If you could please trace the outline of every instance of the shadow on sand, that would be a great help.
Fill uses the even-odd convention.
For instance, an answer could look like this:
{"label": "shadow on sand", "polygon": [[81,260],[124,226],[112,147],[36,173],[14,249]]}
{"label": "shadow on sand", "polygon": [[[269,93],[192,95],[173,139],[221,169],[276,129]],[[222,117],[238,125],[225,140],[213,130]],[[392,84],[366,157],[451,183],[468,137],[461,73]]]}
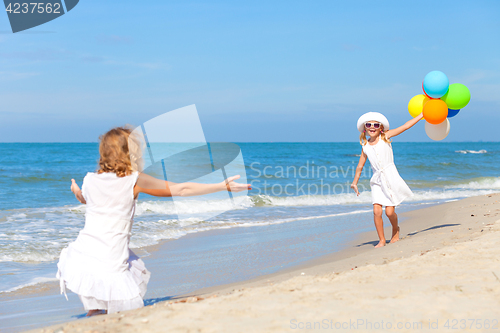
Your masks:
{"label": "shadow on sand", "polygon": [[[431,230],[443,228],[448,227],[457,226],[461,224],[444,224],[435,226],[425,229],[419,231],[411,232],[413,233],[408,233],[407,236],[411,236],[424,232]],[[368,241],[370,242],[366,242],[356,245],[356,247],[360,247],[366,245],[370,245],[374,246],[378,244],[380,242],[378,241]],[[386,240],[386,244],[390,242],[390,240]]]}

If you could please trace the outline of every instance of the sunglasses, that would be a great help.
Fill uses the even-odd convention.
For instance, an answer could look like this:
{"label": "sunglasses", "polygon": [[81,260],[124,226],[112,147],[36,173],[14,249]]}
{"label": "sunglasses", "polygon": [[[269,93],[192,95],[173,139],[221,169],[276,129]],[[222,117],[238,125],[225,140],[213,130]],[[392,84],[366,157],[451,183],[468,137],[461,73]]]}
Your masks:
{"label": "sunglasses", "polygon": [[369,128],[373,126],[373,127],[377,129],[378,128],[379,128],[381,124],[379,123],[374,123],[366,122],[365,125],[366,128]]}

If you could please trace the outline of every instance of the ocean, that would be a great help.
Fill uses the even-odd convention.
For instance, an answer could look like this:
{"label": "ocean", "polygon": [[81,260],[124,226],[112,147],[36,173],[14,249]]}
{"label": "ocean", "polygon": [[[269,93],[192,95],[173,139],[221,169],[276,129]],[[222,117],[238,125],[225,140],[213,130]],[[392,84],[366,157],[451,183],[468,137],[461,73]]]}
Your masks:
{"label": "ocean", "polygon": [[[371,228],[371,196],[369,190],[369,180],[372,174],[368,161],[365,166],[359,185],[362,194],[357,197],[350,188],[362,147],[357,143],[238,143],[243,155],[247,179],[253,188],[234,208],[228,200],[199,201],[194,197],[174,207],[172,200],[141,195],[138,200],[130,247],[140,252],[144,247],[157,244],[163,240],[182,239],[186,234],[201,233],[208,230],[266,226],[296,222],[313,223],[316,218],[329,217],[335,221],[339,245],[348,230],[351,235],[362,231],[353,220],[362,217]],[[85,206],[77,202],[70,190],[71,177],[80,185],[85,174],[96,170],[98,151],[98,143],[0,143],[0,293],[14,293],[27,286],[36,286],[49,281],[55,281],[56,265],[60,251],[77,237],[84,224]],[[411,143],[394,141],[393,146],[396,165],[400,174],[414,192],[414,196],[403,203],[397,210],[409,210],[424,204],[437,203],[500,191],[500,147],[498,143],[487,142],[425,143]],[[224,212],[214,218],[207,220],[198,217],[207,211]],[[282,265],[277,261],[264,272],[278,271]],[[318,255],[336,248],[318,249]]]}

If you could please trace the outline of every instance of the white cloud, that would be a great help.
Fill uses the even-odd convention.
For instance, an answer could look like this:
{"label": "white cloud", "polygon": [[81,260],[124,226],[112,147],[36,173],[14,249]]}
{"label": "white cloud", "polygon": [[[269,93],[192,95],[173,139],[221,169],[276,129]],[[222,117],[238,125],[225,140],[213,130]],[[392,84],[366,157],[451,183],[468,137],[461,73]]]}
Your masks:
{"label": "white cloud", "polygon": [[344,50],[349,51],[353,51],[362,50],[362,48],[360,46],[352,44],[343,44],[342,47]]}
{"label": "white cloud", "polygon": [[0,81],[6,81],[19,80],[36,76],[41,74],[38,72],[0,72]]}
{"label": "white cloud", "polygon": [[129,36],[108,35],[100,35],[96,37],[97,41],[102,44],[129,44],[133,42],[133,38]]}
{"label": "white cloud", "polygon": [[467,85],[467,86],[471,92],[471,100],[475,99],[479,101],[496,102],[500,103],[500,96],[498,93],[500,90],[500,84],[474,84]]}
{"label": "white cloud", "polygon": [[472,69],[465,71],[465,74],[457,76],[449,76],[450,83],[460,83],[466,85],[471,92],[471,99],[474,100],[489,102],[500,102],[500,96],[498,93],[500,90],[500,73],[492,70],[476,69]]}
{"label": "white cloud", "polygon": [[487,81],[498,81],[500,78],[500,73],[495,71],[490,70],[478,69],[470,69],[464,72],[467,73],[457,76],[449,75],[450,83],[456,83],[456,82],[464,84],[471,84],[476,82]]}
{"label": "white cloud", "polygon": [[148,69],[160,70],[167,70],[171,68],[170,65],[164,63],[158,62],[142,62],[126,61],[109,59],[107,60],[102,63],[109,65],[121,66],[132,67],[136,67]]}

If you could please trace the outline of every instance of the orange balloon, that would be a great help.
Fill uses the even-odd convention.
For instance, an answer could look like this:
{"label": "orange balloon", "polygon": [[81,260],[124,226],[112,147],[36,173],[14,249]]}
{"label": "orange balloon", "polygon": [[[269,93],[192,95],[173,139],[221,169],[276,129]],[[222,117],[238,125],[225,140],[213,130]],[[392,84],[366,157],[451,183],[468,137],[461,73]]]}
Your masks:
{"label": "orange balloon", "polygon": [[428,123],[436,125],[442,123],[447,117],[448,113],[448,109],[447,104],[443,101],[439,99],[431,99],[424,104],[423,111],[423,115],[425,119]]}

